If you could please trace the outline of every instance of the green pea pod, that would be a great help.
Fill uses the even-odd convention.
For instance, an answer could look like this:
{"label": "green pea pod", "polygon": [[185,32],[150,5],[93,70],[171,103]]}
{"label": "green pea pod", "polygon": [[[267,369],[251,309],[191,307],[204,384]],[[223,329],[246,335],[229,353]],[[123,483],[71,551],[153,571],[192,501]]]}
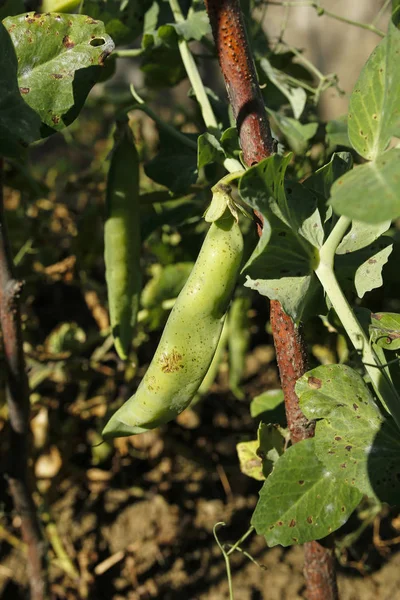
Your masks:
{"label": "green pea pod", "polygon": [[224,323],[225,316],[236,282],[241,264],[243,249],[243,239],[238,225],[228,210],[225,216],[211,225],[192,271],[173,308],[152,361],[136,392],[111,418],[105,427],[102,434],[105,439],[136,434],[159,426],[173,419],[189,405],[205,376],[215,353]]}
{"label": "green pea pod", "polygon": [[229,381],[230,389],[237,399],[244,399],[244,393],[240,388],[240,384],[244,374],[246,357],[250,341],[250,326],[248,314],[251,304],[251,298],[247,295],[239,295],[234,299],[230,308],[228,319],[229,319]]}
{"label": "green pea pod", "polygon": [[141,287],[140,256],[141,245],[139,207],[139,158],[128,122],[122,122],[117,124],[107,183],[106,211],[107,211],[104,233],[106,277],[110,317],[115,347],[120,357],[125,360],[130,348],[137,316]]}

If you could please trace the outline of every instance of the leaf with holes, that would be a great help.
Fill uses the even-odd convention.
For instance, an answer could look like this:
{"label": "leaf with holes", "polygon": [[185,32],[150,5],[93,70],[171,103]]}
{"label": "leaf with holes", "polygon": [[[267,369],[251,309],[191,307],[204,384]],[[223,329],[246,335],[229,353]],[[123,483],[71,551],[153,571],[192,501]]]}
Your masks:
{"label": "leaf with holes", "polygon": [[41,121],[39,115],[24,102],[18,85],[17,72],[18,67],[16,54],[10,37],[5,27],[0,22],[0,50],[3,61],[0,71],[0,154],[9,157],[17,157],[21,155],[29,144],[40,138],[40,131]]}
{"label": "leaf with holes", "polygon": [[380,156],[373,162],[358,166],[335,181],[332,189],[330,202],[335,212],[353,219],[375,224],[396,218],[400,216],[400,149],[393,148]]}
{"label": "leaf with holes", "polygon": [[375,49],[362,70],[351,96],[348,117],[348,124],[349,138],[356,151],[367,160],[374,160],[384,152],[393,136],[400,137],[400,113],[398,100],[400,96],[400,71],[398,67],[400,59],[400,31],[390,21],[387,35]]}
{"label": "leaf with holes", "polygon": [[256,290],[261,294],[281,302],[284,309],[295,321],[299,321],[309,301],[313,298],[318,286],[313,270],[318,258],[317,248],[322,244],[324,234],[316,196],[299,184],[285,182],[285,173],[292,155],[284,157],[273,155],[251,168],[240,178],[239,191],[242,200],[254,209],[260,212],[264,218],[264,227],[258,244],[243,270],[247,277],[246,286]]}
{"label": "leaf with holes", "polygon": [[400,314],[394,313],[386,313],[382,312],[371,314],[371,323],[369,327],[369,332],[374,343],[386,350],[400,350]]}
{"label": "leaf with holes", "polygon": [[306,373],[296,384],[296,392],[299,397],[301,408],[308,419],[318,419],[314,437],[316,455],[333,477],[339,478],[351,488],[356,488],[362,493],[388,503],[395,504],[399,502],[400,486],[400,438],[398,430],[391,417],[384,419],[361,376],[348,366],[339,364],[319,367]]}
{"label": "leaf with holes", "polygon": [[42,137],[59,130],[70,124],[77,116],[90,90],[100,76],[105,59],[115,47],[111,37],[106,34],[102,23],[84,15],[63,15],[52,13],[41,14],[37,13],[27,13],[5,19],[4,23],[10,34],[18,57],[18,84],[25,102],[40,115],[43,124]]}
{"label": "leaf with holes", "polygon": [[311,438],[300,442],[289,448],[278,460],[273,471],[264,484],[260,492],[260,497],[251,521],[258,534],[264,535],[268,546],[282,545],[287,546],[303,543],[325,537],[345,523],[362,498],[361,493],[344,482],[342,477],[336,478],[316,456],[314,439]]}

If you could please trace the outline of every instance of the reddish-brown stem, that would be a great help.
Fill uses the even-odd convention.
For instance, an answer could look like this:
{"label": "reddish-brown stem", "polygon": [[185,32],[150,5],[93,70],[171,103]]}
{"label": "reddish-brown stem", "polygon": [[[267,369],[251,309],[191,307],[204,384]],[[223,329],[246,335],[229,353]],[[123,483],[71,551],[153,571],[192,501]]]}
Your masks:
{"label": "reddish-brown stem", "polygon": [[[247,37],[239,0],[205,0],[221,68],[225,81],[229,98],[236,121],[242,150],[245,162],[249,167],[274,153],[274,145]],[[285,312],[278,301],[274,300],[270,302],[270,317],[282,387],[284,393],[286,414],[292,443],[314,436],[314,426],[305,417],[301,411],[295,389],[296,380],[306,372],[306,356],[305,345],[299,329]],[[305,543],[305,565],[304,569],[308,600],[335,600],[337,596],[333,551],[316,542]]]}
{"label": "reddish-brown stem", "polygon": [[7,378],[7,400],[9,412],[10,429],[9,462],[6,468],[10,491],[16,510],[20,517],[22,535],[28,550],[28,566],[31,600],[43,600],[47,598],[46,559],[45,545],[36,509],[29,484],[28,471],[29,401],[29,388],[27,379],[23,352],[19,298],[22,287],[22,283],[14,278],[13,265],[6,226],[3,202],[3,164],[0,158],[0,323],[3,336],[5,367]]}

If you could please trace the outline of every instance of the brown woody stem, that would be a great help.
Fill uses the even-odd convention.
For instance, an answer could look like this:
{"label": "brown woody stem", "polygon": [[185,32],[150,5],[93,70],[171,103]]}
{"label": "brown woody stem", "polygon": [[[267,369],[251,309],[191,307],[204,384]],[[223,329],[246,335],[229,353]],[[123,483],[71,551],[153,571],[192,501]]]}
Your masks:
{"label": "brown woody stem", "polygon": [[14,272],[5,219],[3,197],[3,162],[0,157],[0,322],[3,339],[5,366],[7,377],[7,399],[9,414],[10,430],[9,461],[6,472],[15,508],[21,519],[21,528],[23,539],[27,546],[27,555],[31,600],[44,600],[47,596],[46,561],[46,549],[29,482],[28,471],[28,453],[29,413],[30,409],[28,380],[26,375],[23,351],[19,297],[22,289],[22,283],[14,278]]}
{"label": "brown woody stem", "polygon": [[[205,0],[219,60],[226,85],[229,99],[236,121],[245,163],[250,166],[271,155],[274,151],[274,144],[246,33],[242,11],[238,0]],[[301,411],[295,389],[296,380],[306,372],[306,353],[305,344],[299,329],[285,312],[278,301],[272,300],[270,304],[270,318],[282,387],[284,393],[286,414],[292,443],[314,436],[314,427],[305,417]],[[309,600],[336,600],[337,592],[333,551],[317,542],[305,543],[305,565],[304,570]]]}

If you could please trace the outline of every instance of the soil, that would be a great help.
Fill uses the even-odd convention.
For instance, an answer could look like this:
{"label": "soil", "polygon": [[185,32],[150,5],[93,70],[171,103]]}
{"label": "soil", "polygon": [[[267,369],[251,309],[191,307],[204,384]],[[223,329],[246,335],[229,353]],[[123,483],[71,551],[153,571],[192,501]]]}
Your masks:
{"label": "soil", "polygon": [[[238,440],[254,437],[254,422],[249,416],[247,402],[234,399],[225,389],[223,372],[208,396],[165,428],[135,437],[117,440],[110,456],[97,467],[88,445],[82,444],[83,432],[91,423],[84,419],[69,451],[60,445],[63,466],[52,480],[44,478],[40,483],[55,522],[57,533],[70,559],[64,569],[55,558],[53,549],[49,549],[52,599],[137,600],[156,598],[160,600],[221,600],[229,598],[225,561],[213,535],[213,528],[218,521],[227,524],[218,528],[218,536],[222,543],[233,543],[247,531],[261,483],[244,476],[239,470],[235,447]],[[252,534],[242,545],[253,561],[240,552],[233,553],[231,561],[235,600],[294,600],[305,598],[301,547],[268,549],[262,537]],[[339,554],[338,575],[341,600],[394,600],[400,597],[400,554],[395,551],[398,545],[384,546],[368,526],[356,543]],[[10,499],[6,496],[1,539],[0,597],[9,600],[26,598],[27,577],[23,553],[10,535],[19,536],[17,516],[13,515]],[[266,348],[251,357],[247,370],[264,373],[261,378],[248,377],[246,389],[253,396],[258,390],[276,386],[276,369],[270,361],[271,349]],[[395,538],[396,514],[386,512],[382,519],[380,532],[383,537]],[[355,518],[347,525],[350,532],[359,521]],[[71,567],[76,569],[78,576],[65,573]],[[260,369],[263,358],[268,362]]]}

